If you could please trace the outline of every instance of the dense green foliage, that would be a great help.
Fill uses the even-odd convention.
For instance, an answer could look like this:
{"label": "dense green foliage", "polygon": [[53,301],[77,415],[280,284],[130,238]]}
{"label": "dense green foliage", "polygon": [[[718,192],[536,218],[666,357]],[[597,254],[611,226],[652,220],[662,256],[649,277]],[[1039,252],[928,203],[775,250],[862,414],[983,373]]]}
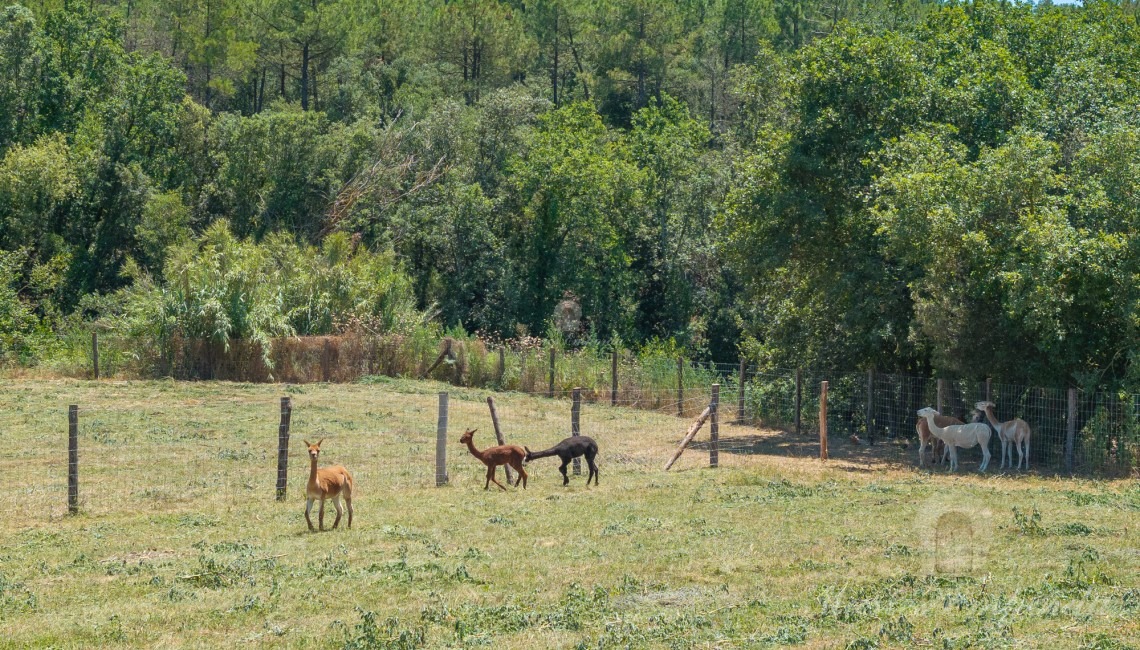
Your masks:
{"label": "dense green foliage", "polygon": [[1139,383],[1140,259],[1140,31],[1133,3],[1091,2],[1085,7],[1019,4],[762,0],[648,1],[372,0],[133,0],[84,4],[41,2],[3,9],[0,27],[0,356],[31,362],[49,352],[51,334],[96,318],[154,336],[253,337],[335,330],[366,316],[384,331],[436,314],[440,323],[506,337],[547,332],[555,307],[568,298],[582,310],[568,341],[674,342],[692,355],[728,360],[743,351],[763,364],[866,368],[1060,384]]}

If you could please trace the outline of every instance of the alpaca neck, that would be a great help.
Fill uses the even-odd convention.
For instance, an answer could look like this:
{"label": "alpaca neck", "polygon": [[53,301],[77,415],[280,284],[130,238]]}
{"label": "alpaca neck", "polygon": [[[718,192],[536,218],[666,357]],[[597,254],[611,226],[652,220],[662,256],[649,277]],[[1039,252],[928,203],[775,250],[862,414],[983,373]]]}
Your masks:
{"label": "alpaca neck", "polygon": [[994,427],[995,430],[999,428],[1001,423],[998,422],[996,418],[993,414],[991,407],[987,407],[983,410],[989,423]]}
{"label": "alpaca neck", "polygon": [[466,444],[471,454],[475,457],[481,460],[483,459],[483,455],[474,445],[473,440],[469,438],[466,442]]}
{"label": "alpaca neck", "polygon": [[945,432],[945,430],[936,424],[933,414],[927,414],[925,417],[927,421],[929,431],[937,438],[941,439]]}
{"label": "alpaca neck", "polygon": [[311,467],[309,477],[309,484],[313,486],[316,482],[317,478],[318,465],[317,458],[313,457],[311,460]]}

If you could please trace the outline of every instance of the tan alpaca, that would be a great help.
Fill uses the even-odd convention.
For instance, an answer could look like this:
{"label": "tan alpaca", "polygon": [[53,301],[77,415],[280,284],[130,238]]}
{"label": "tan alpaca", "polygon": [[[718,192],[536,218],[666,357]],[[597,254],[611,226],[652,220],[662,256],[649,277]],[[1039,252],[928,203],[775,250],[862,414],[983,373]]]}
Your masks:
{"label": "tan alpaca", "polygon": [[324,531],[323,520],[326,499],[332,499],[337,513],[332,528],[336,529],[341,519],[342,510],[339,497],[343,494],[347,507],[348,516],[347,527],[351,528],[353,516],[352,498],[353,478],[347,469],[340,465],[318,469],[318,460],[323,439],[311,445],[306,439],[304,442],[311,460],[311,468],[306,490],[307,498],[305,514],[310,531],[316,531],[311,521],[310,513],[315,500],[320,499],[320,505],[318,518],[320,530]]}
{"label": "tan alpaca", "polygon": [[510,465],[520,476],[515,484],[516,488],[520,482],[525,490],[527,483],[527,474],[523,468],[523,463],[526,453],[523,447],[512,445],[506,445],[491,447],[481,451],[474,446],[473,435],[478,429],[467,429],[460,439],[460,443],[466,445],[471,454],[484,463],[487,467],[485,490],[489,488],[490,483],[493,482],[502,489],[507,489],[495,479],[495,474],[497,465]]}
{"label": "tan alpaca", "polygon": [[1008,467],[1013,468],[1011,445],[1018,450],[1019,457],[1017,469],[1021,469],[1023,459],[1027,471],[1029,467],[1029,459],[1031,431],[1027,422],[1019,418],[1004,422],[998,422],[993,411],[995,404],[987,401],[980,401],[974,407],[984,412],[989,422],[997,433],[1002,445],[1002,461],[998,469],[1007,467],[1006,459],[1008,455]]}

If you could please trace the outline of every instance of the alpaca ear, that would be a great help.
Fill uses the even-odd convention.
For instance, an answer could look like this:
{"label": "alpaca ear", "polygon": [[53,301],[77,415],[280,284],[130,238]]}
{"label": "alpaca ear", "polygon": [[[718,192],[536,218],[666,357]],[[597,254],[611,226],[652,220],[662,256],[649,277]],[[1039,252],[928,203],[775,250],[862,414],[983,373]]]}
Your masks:
{"label": "alpaca ear", "polygon": [[469,431],[472,434],[476,432],[477,432],[478,429],[473,429]]}
{"label": "alpaca ear", "polygon": [[316,446],[319,448],[323,442],[323,438],[321,439],[316,444]]}
{"label": "alpaca ear", "polygon": [[303,442],[307,448],[312,446],[310,442],[306,440],[303,440]]}

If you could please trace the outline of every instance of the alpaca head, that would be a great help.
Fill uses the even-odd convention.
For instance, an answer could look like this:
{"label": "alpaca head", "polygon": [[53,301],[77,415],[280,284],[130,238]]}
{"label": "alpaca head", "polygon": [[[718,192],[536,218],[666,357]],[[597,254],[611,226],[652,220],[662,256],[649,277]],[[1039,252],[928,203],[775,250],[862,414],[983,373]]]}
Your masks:
{"label": "alpaca head", "polygon": [[525,454],[524,458],[524,462],[529,463],[532,459],[532,453],[530,449],[529,451],[529,447],[524,446]]}
{"label": "alpaca head", "polygon": [[459,441],[461,445],[462,444],[466,444],[473,439],[473,435],[478,429],[467,429],[462,435]]}
{"label": "alpaca head", "polygon": [[975,408],[980,411],[984,412],[988,408],[993,408],[996,406],[993,402],[987,401],[980,401],[975,404]]}
{"label": "alpaca head", "polygon": [[320,445],[324,442],[322,437],[316,444],[312,444],[305,440],[303,442],[307,447],[307,451],[311,459],[316,460],[320,453]]}
{"label": "alpaca head", "polygon": [[917,415],[924,418],[930,416],[937,415],[938,413],[934,408],[928,407],[920,409],[917,413]]}

